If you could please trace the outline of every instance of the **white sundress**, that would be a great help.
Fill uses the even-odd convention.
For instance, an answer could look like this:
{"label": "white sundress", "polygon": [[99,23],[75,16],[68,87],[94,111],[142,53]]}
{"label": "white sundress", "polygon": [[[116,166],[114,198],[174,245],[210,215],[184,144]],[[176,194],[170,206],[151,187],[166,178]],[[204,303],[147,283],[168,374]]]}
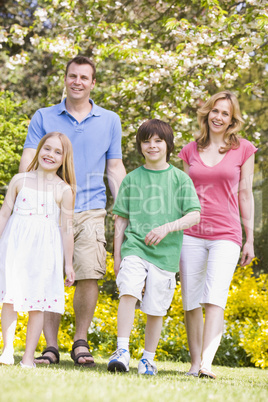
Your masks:
{"label": "white sundress", "polygon": [[60,210],[55,201],[53,192],[40,191],[23,185],[17,196],[11,217],[10,217],[0,240],[0,303],[9,303],[14,305],[14,311],[32,311],[37,310],[54,312],[63,314],[64,308],[63,250],[59,222]]}

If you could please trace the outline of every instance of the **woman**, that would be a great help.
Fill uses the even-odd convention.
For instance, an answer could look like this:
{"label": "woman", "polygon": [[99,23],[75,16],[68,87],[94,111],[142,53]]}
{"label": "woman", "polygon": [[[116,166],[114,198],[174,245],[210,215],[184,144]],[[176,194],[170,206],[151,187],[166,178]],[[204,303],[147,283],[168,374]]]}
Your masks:
{"label": "woman", "polygon": [[[185,321],[191,360],[191,367],[187,375],[206,377],[215,379],[216,375],[211,370],[211,365],[219,345],[223,331],[224,313],[229,288],[239,257],[242,244],[242,231],[240,221],[239,208],[246,235],[246,241],[242,249],[241,266],[249,264],[254,257],[253,238],[254,206],[252,187],[254,168],[254,155],[257,150],[249,141],[239,138],[237,134],[242,126],[243,122],[238,101],[234,94],[228,91],[223,91],[212,96],[198,111],[198,121],[200,128],[200,133],[196,141],[190,143],[181,150],[179,157],[183,160],[185,172],[192,178],[201,204],[201,219],[199,224],[184,231],[184,237],[180,265],[180,274]],[[205,322],[203,318],[202,306],[205,310]]]}

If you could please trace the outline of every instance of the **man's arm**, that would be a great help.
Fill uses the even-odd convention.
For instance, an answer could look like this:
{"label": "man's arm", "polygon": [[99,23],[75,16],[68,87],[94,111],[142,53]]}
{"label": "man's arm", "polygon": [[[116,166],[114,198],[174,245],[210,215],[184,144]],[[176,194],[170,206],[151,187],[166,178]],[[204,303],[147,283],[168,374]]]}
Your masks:
{"label": "man's arm", "polygon": [[22,173],[27,171],[27,168],[32,161],[35,155],[36,151],[35,149],[31,148],[25,148],[23,151],[22,156],[20,161],[19,172]]}
{"label": "man's arm", "polygon": [[126,174],[125,168],[121,159],[107,159],[107,166],[106,168],[109,187],[111,191],[114,201],[116,199],[119,189],[121,183]]}

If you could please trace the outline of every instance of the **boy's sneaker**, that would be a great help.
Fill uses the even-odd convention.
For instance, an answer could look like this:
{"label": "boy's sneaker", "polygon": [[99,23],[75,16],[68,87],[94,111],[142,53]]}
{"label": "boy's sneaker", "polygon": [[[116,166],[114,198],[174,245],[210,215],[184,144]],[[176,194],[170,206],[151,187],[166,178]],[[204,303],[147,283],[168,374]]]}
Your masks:
{"label": "boy's sneaker", "polygon": [[138,367],[138,374],[152,375],[156,375],[157,373],[157,368],[154,362],[144,358],[140,360]]}
{"label": "boy's sneaker", "polygon": [[118,349],[113,353],[109,359],[108,368],[107,366],[108,371],[113,372],[127,372],[129,371],[129,367],[130,355],[128,351],[124,349],[120,348],[121,349]]}

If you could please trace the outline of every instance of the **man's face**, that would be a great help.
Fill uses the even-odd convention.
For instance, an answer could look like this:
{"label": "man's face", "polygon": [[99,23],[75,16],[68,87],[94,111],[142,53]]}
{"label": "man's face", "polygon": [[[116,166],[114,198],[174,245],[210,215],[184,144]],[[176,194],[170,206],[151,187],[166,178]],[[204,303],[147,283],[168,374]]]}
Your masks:
{"label": "man's face", "polygon": [[90,91],[94,88],[95,82],[92,78],[93,71],[91,66],[88,64],[84,64],[80,65],[75,63],[71,63],[68,70],[67,74],[65,77],[65,83],[68,100],[88,100],[90,96]]}

